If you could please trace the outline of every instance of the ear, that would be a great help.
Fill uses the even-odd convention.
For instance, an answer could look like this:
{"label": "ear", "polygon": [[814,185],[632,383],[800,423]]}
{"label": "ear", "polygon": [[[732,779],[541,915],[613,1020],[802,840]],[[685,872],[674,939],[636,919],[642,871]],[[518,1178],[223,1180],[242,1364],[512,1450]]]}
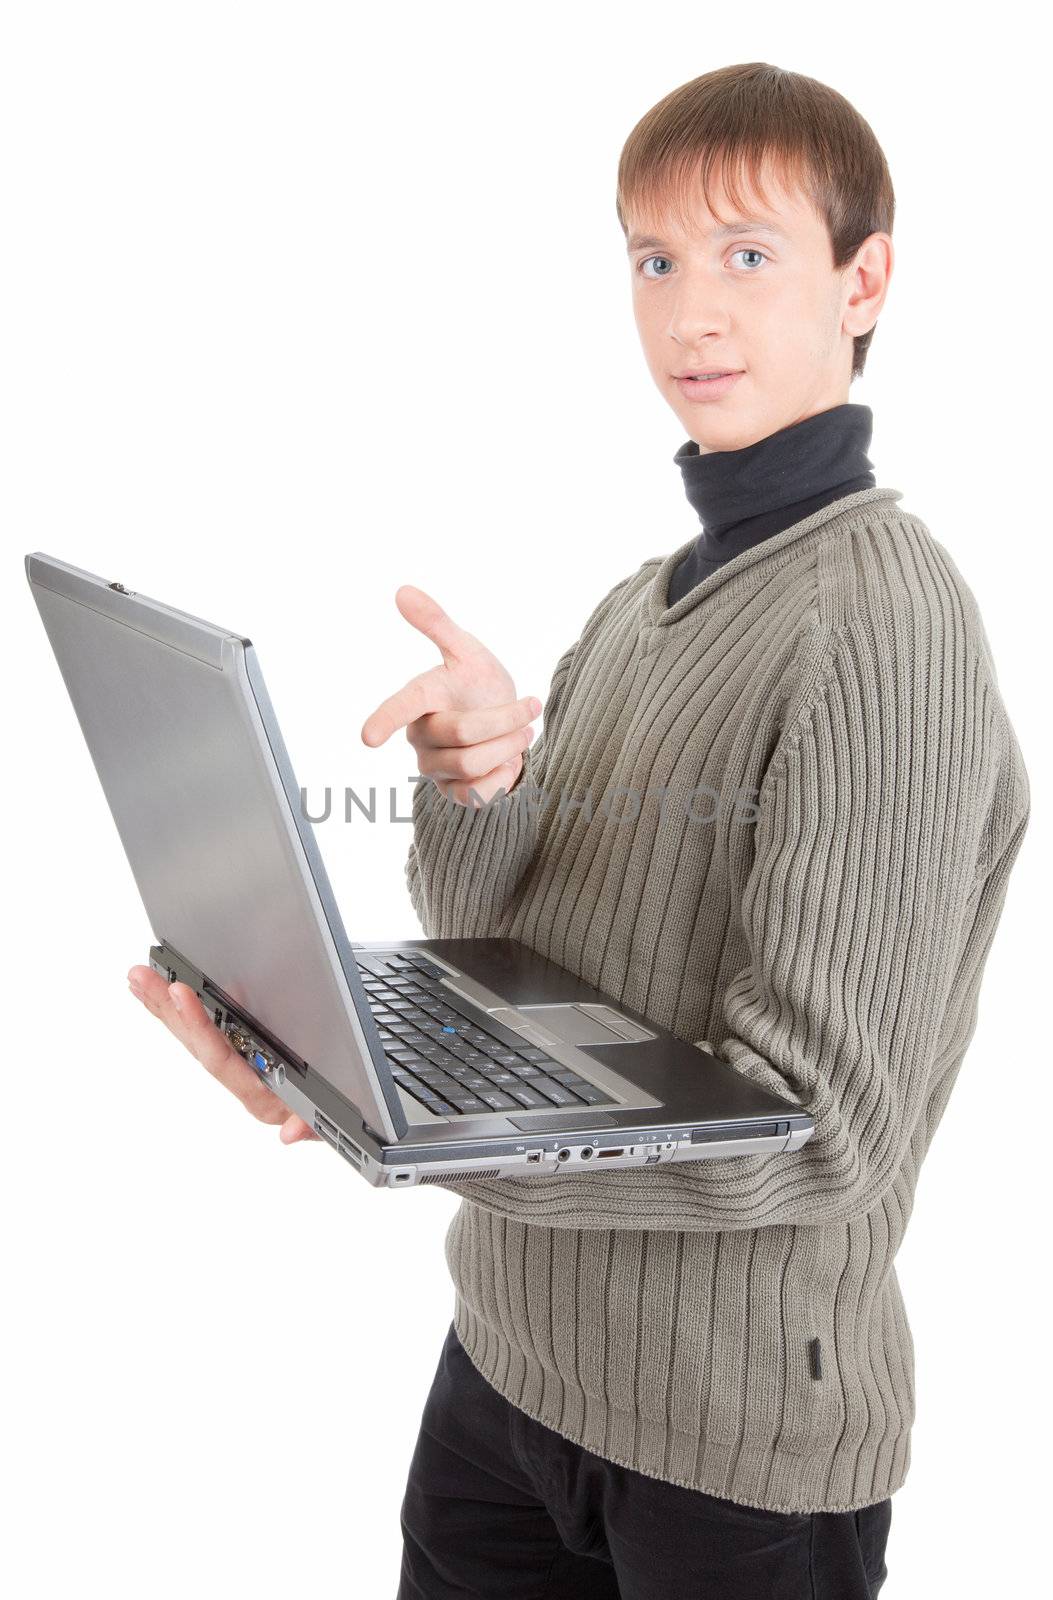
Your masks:
{"label": "ear", "polygon": [[843,331],[855,337],[865,334],[875,325],[886,298],[894,264],[894,250],[891,236],[883,231],[868,236],[856,252],[852,262],[843,270],[846,292],[843,311]]}

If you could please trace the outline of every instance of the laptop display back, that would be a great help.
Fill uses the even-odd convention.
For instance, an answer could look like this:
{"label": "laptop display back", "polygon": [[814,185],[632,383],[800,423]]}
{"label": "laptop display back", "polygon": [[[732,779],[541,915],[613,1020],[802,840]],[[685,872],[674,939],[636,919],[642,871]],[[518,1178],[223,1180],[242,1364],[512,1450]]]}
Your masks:
{"label": "laptop display back", "polygon": [[318,849],[250,640],[37,551],[26,557],[27,576],[156,938],[168,942],[310,1067],[321,1072],[385,1140],[400,1139],[409,1126],[390,1073],[376,1069],[382,1046]]}

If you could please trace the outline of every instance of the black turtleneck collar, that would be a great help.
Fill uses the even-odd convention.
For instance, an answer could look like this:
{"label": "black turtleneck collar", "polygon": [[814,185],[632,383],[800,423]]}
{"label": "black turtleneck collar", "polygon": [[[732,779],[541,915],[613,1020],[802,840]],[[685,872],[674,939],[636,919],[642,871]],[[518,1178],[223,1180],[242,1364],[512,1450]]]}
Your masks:
{"label": "black turtleneck collar", "polygon": [[673,458],[681,469],[687,498],[701,519],[702,531],[670,581],[667,603],[669,607],[727,561],[757,543],[795,524],[834,500],[877,484],[867,455],[874,421],[870,406],[847,402],[785,427],[743,449],[702,453],[694,440],[685,441]]}

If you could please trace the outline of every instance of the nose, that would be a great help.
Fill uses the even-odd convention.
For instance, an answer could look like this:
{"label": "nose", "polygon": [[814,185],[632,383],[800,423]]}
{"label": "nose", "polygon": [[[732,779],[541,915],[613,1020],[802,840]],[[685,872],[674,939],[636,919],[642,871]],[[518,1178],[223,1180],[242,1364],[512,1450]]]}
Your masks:
{"label": "nose", "polygon": [[686,350],[690,351],[707,339],[725,337],[728,331],[729,317],[719,286],[708,280],[681,283],[679,294],[671,310],[669,329],[671,336]]}

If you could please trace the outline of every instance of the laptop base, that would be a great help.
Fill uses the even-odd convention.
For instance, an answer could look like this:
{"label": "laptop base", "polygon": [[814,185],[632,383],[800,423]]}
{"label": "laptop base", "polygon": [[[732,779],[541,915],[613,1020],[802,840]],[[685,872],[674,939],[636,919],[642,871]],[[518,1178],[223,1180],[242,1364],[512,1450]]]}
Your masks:
{"label": "laptop base", "polygon": [[[650,1064],[640,1055],[653,1047],[646,1042],[633,1043],[633,1076],[662,1099],[655,1108],[618,1110],[594,1109],[435,1119],[435,1123],[413,1124],[398,1142],[385,1142],[317,1068],[306,1062],[166,942],[150,947],[149,964],[169,982],[179,979],[195,991],[214,1023],[278,1097],[329,1143],[374,1187],[407,1187],[454,1178],[494,1177],[607,1166],[621,1168],[680,1161],[797,1150],[812,1133],[813,1119],[788,1101],[783,1103],[706,1052],[680,1041],[683,1057],[674,1063],[669,1039],[654,1038],[655,1055]],[[443,959],[480,955],[483,971],[495,958],[505,969],[523,948],[506,941],[398,940],[383,944],[355,944],[355,953],[415,948]],[[715,1094],[726,1108],[730,1086],[743,1115],[705,1118],[705,1101]],[[584,1046],[587,1056],[616,1068],[623,1043]]]}

